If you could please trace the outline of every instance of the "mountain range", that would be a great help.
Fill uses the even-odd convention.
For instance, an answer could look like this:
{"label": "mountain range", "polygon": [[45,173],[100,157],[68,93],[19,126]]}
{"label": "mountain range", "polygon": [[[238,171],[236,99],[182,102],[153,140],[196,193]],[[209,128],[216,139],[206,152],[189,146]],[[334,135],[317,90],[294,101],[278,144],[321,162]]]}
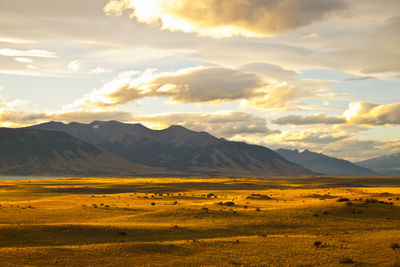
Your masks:
{"label": "mountain range", "polygon": [[286,159],[290,161],[301,165],[317,173],[323,174],[342,175],[365,175],[369,176],[378,174],[365,167],[359,166],[349,161],[332,157],[319,153],[312,152],[308,150],[304,150],[302,153],[297,150],[279,149],[275,151]]}
{"label": "mountain range", "polygon": [[[26,128],[36,130],[44,131],[61,132],[83,141],[103,151],[107,151],[127,161],[137,164],[141,167],[146,166],[164,170],[165,175],[199,176],[254,177],[289,176],[302,176],[315,174],[301,165],[290,162],[266,147],[239,142],[228,141],[222,138],[217,138],[205,132],[195,132],[180,126],[172,126],[163,130],[152,130],[140,124],[127,124],[115,121],[104,122],[100,121],[95,121],[89,124],[77,123],[66,124],[59,122],[51,122],[37,125]],[[140,171],[135,172],[140,176]]]}
{"label": "mountain range", "polygon": [[48,131],[42,131],[31,129],[18,129],[0,128],[0,175],[83,175],[87,176],[98,175],[117,175],[121,173],[133,176],[139,174],[143,175],[158,172],[163,173],[164,170],[158,170],[129,161],[110,152],[62,132]]}
{"label": "mountain range", "polygon": [[197,132],[175,125],[163,130],[152,130],[140,124],[128,124],[115,121],[95,121],[88,124],[72,122],[67,124],[59,122],[50,122],[19,129],[0,128],[0,175],[57,175],[80,176],[211,176],[237,177],[306,176],[317,174],[348,175],[399,175],[400,154],[354,163],[307,150],[303,151],[282,149],[274,151],[263,146],[231,141],[215,137],[205,132]]}
{"label": "mountain range", "polygon": [[397,154],[388,155],[371,159],[359,162],[357,164],[361,166],[369,168],[378,173],[383,175],[392,176],[400,176],[400,153],[395,153]]}

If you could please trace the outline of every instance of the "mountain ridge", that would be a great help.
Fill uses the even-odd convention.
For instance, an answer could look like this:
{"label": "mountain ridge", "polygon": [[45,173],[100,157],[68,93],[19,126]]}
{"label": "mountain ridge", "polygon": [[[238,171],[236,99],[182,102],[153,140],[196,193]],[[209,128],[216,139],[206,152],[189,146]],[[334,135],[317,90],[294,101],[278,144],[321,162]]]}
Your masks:
{"label": "mountain ridge", "polygon": [[42,131],[33,129],[19,128],[21,129],[0,128],[0,173],[3,175],[57,175],[78,176],[87,175],[91,176],[114,175],[120,174],[125,175],[149,174],[159,169],[152,169],[148,167],[128,161],[108,151],[62,132],[54,131]]}
{"label": "mountain ridge", "polygon": [[379,157],[374,158],[358,162],[356,163],[367,168],[369,168],[376,172],[384,175],[393,176],[400,176],[400,153],[396,153],[394,154],[386,155]]}
{"label": "mountain ridge", "polygon": [[248,176],[301,176],[314,174],[313,172],[297,164],[288,161],[275,152],[265,147],[239,142],[228,141],[224,139],[215,137],[205,132],[196,132],[175,124],[163,130],[152,130],[140,124],[127,124],[115,121],[95,121],[87,124],[79,123],[71,123],[67,124],[52,122],[32,126],[28,128],[43,130],[56,130],[65,132],[75,137],[96,145],[135,163],[153,167],[164,167],[170,170],[184,172],[193,175]]}
{"label": "mountain ridge", "polygon": [[288,160],[302,165],[311,170],[317,173],[325,174],[340,175],[378,175],[378,174],[369,169],[355,164],[349,161],[328,156],[324,154],[320,153],[312,152],[306,149],[302,153],[297,150],[279,149],[275,151]]}

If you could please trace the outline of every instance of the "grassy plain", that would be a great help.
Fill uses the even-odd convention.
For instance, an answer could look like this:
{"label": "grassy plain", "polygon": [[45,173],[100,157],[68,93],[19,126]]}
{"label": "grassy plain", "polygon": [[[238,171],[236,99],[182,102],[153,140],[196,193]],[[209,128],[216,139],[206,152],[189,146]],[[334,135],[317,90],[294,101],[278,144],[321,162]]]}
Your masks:
{"label": "grassy plain", "polygon": [[400,244],[400,178],[326,177],[283,179],[265,179],[161,178],[157,179],[127,178],[93,178],[16,181],[2,181],[0,186],[0,266],[202,266],[393,266],[400,266],[400,248],[396,248],[395,244]]}

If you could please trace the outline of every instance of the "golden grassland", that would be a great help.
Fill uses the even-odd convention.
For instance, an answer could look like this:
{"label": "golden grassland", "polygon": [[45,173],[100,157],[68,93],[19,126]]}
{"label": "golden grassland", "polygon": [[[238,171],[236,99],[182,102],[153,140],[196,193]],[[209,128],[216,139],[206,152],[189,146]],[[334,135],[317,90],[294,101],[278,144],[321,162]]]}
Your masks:
{"label": "golden grassland", "polygon": [[400,251],[394,244],[400,244],[400,178],[314,177],[282,180],[278,179],[174,178],[80,178],[19,181],[2,181],[0,185],[0,266],[232,266],[400,266]]}

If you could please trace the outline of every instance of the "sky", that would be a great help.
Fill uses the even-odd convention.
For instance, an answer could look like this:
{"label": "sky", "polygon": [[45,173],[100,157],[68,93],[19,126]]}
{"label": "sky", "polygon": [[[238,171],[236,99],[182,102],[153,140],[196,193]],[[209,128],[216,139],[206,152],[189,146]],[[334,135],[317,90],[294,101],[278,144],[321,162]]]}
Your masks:
{"label": "sky", "polygon": [[22,127],[49,121],[84,122],[115,120],[130,123],[141,123],[153,129],[162,129],[178,124],[196,131],[206,131],[218,137],[262,145],[272,148],[305,149],[354,161],[400,152],[400,1],[396,0],[170,0],[75,0],[64,1],[43,0],[0,0],[0,127]]}

